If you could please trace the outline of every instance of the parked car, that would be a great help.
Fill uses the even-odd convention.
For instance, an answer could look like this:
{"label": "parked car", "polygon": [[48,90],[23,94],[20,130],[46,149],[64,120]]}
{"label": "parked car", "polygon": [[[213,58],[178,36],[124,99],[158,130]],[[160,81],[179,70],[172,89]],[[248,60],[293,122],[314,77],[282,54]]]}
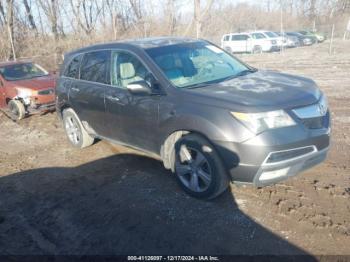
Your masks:
{"label": "parked car", "polygon": [[301,31],[297,31],[301,34],[305,36],[309,36],[315,38],[316,41],[318,42],[322,42],[326,40],[326,36],[324,34],[310,31],[303,30]]}
{"label": "parked car", "polygon": [[264,30],[259,30],[261,31],[256,31],[251,33],[260,33],[262,34],[272,42],[275,47],[274,46],[275,51],[277,51],[281,49],[282,47],[286,47],[286,42],[284,38],[278,35],[273,32]]}
{"label": "parked car", "polygon": [[286,35],[291,36],[297,37],[299,41],[299,46],[309,46],[316,43],[317,42],[316,38],[308,36],[305,36],[297,32],[286,32]]}
{"label": "parked car", "polygon": [[235,34],[227,34],[222,37],[221,46],[222,48],[231,53],[256,53],[267,52],[272,50],[274,45],[272,41],[268,39],[263,35],[259,33],[255,34],[243,33],[239,33]]}
{"label": "parked car", "polygon": [[279,51],[282,43],[278,41],[281,41],[282,40],[278,37],[271,37],[265,33],[264,32],[257,31],[253,32],[250,32],[250,34],[255,41],[266,42],[268,43],[269,41],[271,44],[271,46],[269,50],[267,50],[271,52],[275,51]]}
{"label": "parked car", "polygon": [[303,77],[271,71],[258,70],[240,61],[233,56],[208,41],[194,39],[166,37],[134,40],[95,45],[73,51],[65,55],[57,87],[57,112],[62,119],[68,139],[74,147],[82,148],[93,144],[95,139],[104,139],[141,150],[162,160],[165,167],[173,171],[180,186],[190,195],[199,198],[212,198],[223,192],[227,187],[230,180],[240,184],[250,183],[259,187],[272,184],[292,176],[323,161],[328,153],[330,137],[330,117],[326,97],[312,80]]}
{"label": "parked car", "polygon": [[295,36],[287,35],[284,31],[283,33],[279,32],[273,32],[283,38],[285,42],[285,47],[290,48],[298,47],[300,44],[298,38]]}
{"label": "parked car", "polygon": [[33,114],[55,109],[55,77],[40,66],[29,61],[23,62],[6,62],[0,63],[0,108],[7,110],[10,116],[15,120],[20,120],[29,114]]}

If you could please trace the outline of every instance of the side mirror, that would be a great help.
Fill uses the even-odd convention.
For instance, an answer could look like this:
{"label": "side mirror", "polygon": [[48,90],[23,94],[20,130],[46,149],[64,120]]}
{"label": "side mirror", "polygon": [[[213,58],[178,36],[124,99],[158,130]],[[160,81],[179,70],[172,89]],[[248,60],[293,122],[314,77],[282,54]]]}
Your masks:
{"label": "side mirror", "polygon": [[149,85],[146,81],[142,80],[138,81],[136,81],[128,84],[127,87],[130,93],[137,95],[149,95],[153,92],[152,91]]}

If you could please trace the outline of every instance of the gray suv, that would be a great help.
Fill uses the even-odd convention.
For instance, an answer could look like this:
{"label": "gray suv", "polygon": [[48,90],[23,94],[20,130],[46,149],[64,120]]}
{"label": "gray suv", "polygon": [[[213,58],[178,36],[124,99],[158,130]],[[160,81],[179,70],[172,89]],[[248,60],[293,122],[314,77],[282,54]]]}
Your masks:
{"label": "gray suv", "polygon": [[217,196],[227,188],[230,181],[241,184],[252,184],[258,187],[269,185],[288,178],[323,161],[326,157],[330,142],[330,116],[325,95],[320,91],[315,82],[307,78],[271,71],[258,70],[240,61],[236,58],[208,41],[194,39],[165,37],[134,40],[95,45],[73,51],[66,54],[57,85],[57,111],[62,119],[69,141],[75,146],[81,148],[91,145],[97,139],[104,139],[141,150],[161,160],[166,168],[172,170],[181,187],[191,196],[210,199]]}

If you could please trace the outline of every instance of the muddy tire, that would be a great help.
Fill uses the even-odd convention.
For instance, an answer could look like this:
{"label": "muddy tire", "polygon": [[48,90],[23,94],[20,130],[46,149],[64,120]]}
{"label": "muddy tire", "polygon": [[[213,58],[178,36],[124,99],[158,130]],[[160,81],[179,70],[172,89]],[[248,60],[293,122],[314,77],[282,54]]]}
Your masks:
{"label": "muddy tire", "polygon": [[12,120],[18,121],[24,118],[26,113],[25,107],[24,107],[23,103],[19,100],[10,100],[8,104],[9,114]]}
{"label": "muddy tire", "polygon": [[89,146],[93,144],[94,142],[94,137],[93,137],[87,133],[80,120],[76,113],[75,113],[73,109],[69,108],[70,109],[65,109],[63,112],[63,123],[68,139],[72,145],[78,148],[84,148]]}
{"label": "muddy tire", "polygon": [[206,139],[199,135],[194,134],[190,134],[181,138],[176,142],[174,151],[175,155],[174,161],[175,173],[177,180],[182,189],[188,194],[194,197],[204,199],[213,199],[222,193],[227,189],[229,182],[228,176],[223,164],[219,156],[212,145]]}
{"label": "muddy tire", "polygon": [[254,46],[252,52],[253,53],[255,54],[262,53],[262,47],[260,46]]}

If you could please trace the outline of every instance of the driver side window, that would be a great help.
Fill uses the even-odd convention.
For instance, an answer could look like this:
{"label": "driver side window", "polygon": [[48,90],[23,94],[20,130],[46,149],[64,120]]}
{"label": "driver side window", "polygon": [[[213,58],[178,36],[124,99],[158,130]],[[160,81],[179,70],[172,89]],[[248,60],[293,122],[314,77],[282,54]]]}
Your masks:
{"label": "driver side window", "polygon": [[133,55],[125,52],[114,51],[112,54],[112,64],[111,69],[112,71],[111,75],[112,85],[117,87],[126,88],[128,84],[136,81],[147,80],[146,78],[150,75],[149,71],[146,68],[141,62],[140,60]]}

